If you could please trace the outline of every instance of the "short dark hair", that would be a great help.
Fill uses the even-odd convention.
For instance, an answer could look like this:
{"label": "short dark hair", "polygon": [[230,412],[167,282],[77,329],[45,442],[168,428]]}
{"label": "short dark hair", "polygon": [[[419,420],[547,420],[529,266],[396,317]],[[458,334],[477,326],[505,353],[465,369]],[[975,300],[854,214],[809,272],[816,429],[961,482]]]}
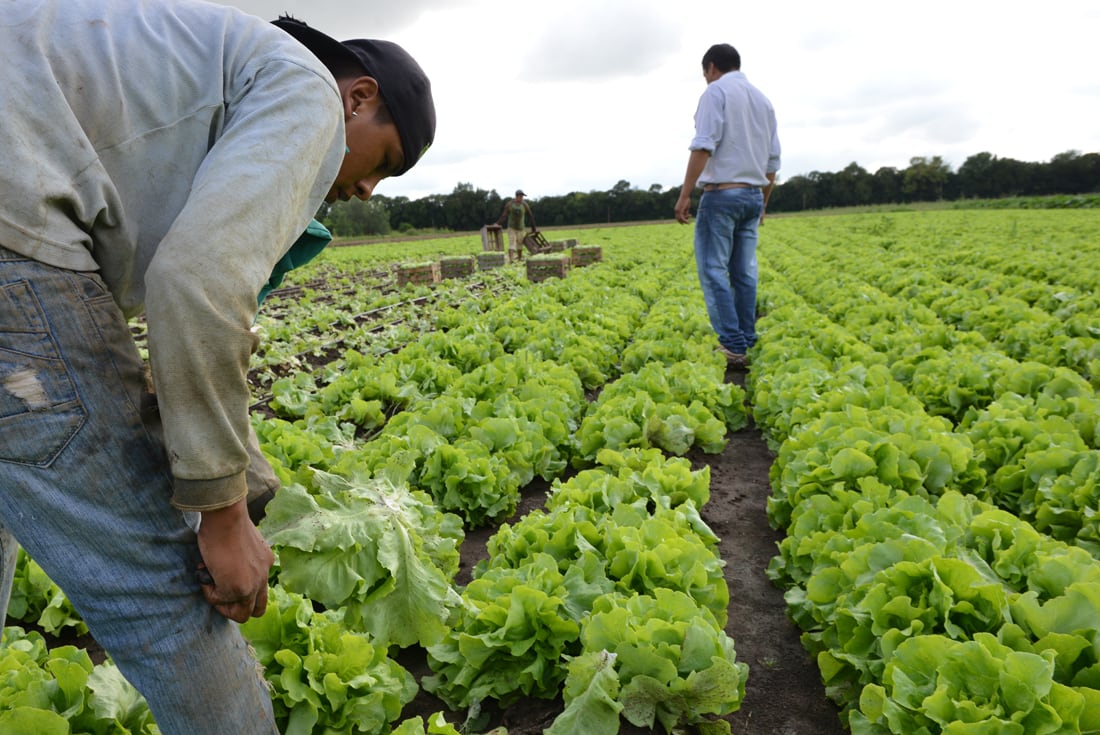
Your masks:
{"label": "short dark hair", "polygon": [[736,71],[740,69],[741,61],[739,52],[730,44],[717,44],[710,47],[704,55],[702,61],[702,66],[705,71],[712,62],[718,70],[723,73],[731,71]]}

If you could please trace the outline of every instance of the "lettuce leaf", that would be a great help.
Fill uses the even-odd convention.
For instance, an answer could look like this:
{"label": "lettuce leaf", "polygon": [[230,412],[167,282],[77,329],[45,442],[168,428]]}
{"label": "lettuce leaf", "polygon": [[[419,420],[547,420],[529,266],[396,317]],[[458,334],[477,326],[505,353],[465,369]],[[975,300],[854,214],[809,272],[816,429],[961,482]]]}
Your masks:
{"label": "lettuce leaf", "polygon": [[462,536],[458,523],[439,512],[425,495],[397,486],[384,478],[351,480],[319,471],[313,473],[318,493],[312,494],[300,485],[284,486],[269,505],[260,530],[279,553],[279,579],[285,586],[333,609],[341,609],[346,624],[354,630],[369,631],[379,645],[432,644],[447,634],[447,623],[461,600],[450,584],[457,569],[457,546]]}
{"label": "lettuce leaf", "polygon": [[615,654],[603,650],[588,652],[572,658],[568,664],[567,682],[564,691],[565,708],[543,735],[617,735],[620,728],[620,714],[624,706],[619,700],[620,683],[618,675],[614,668]]}

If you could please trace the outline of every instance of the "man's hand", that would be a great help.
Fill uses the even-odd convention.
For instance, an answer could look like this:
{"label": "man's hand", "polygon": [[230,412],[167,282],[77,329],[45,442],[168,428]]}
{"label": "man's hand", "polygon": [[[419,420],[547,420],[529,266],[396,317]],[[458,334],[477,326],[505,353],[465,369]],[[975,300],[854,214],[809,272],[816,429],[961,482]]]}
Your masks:
{"label": "man's hand", "polygon": [[691,150],[681,191],[674,209],[676,220],[682,224],[687,224],[690,220],[691,215],[690,208],[691,203],[690,199],[699,177],[703,171],[711,155],[709,151],[702,149]]}
{"label": "man's hand", "polygon": [[690,220],[691,215],[690,208],[691,203],[690,198],[690,191],[684,194],[685,189],[682,189],[682,192],[678,199],[674,209],[676,220],[682,224],[687,224]]}
{"label": "man's hand", "polygon": [[203,593],[207,601],[222,615],[239,623],[247,621],[250,617],[263,615],[268,602],[268,573],[275,560],[271,549],[249,518],[246,499],[235,504],[218,510],[203,512],[198,535],[198,546],[210,581],[202,584]]}

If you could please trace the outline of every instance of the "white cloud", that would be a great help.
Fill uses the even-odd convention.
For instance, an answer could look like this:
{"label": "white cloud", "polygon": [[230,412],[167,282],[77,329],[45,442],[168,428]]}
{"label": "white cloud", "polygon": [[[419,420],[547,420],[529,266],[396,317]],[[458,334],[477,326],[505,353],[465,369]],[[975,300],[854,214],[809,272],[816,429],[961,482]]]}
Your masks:
{"label": "white cloud", "polygon": [[1094,37],[1100,25],[1100,4],[1092,0],[1049,0],[1041,5],[1015,0],[992,3],[933,0],[904,8],[871,0],[840,0],[832,5],[800,0],[777,3],[645,0],[412,0],[354,3],[343,0],[222,0],[267,19],[287,11],[337,38],[384,37],[405,45],[431,77],[440,121],[436,143],[423,162],[403,177],[381,183],[378,193],[416,197],[450,192],[459,181],[506,193],[522,186],[532,197],[611,188],[621,178],[640,188],[678,185],[683,175],[695,106],[704,84],[699,62],[711,43],[730,42],[741,52],[745,74],[773,100],[779,120],[784,162],[779,179],[816,171],[838,171],[854,161],[872,172],[881,166],[906,167],[911,157],[939,155],[955,167],[978,152],[1042,162],[1065,150],[1100,151],[1100,86],[1095,79]]}
{"label": "white cloud", "polygon": [[660,67],[678,47],[677,39],[668,33],[671,18],[666,5],[630,0],[615,0],[596,4],[583,3],[572,7],[557,6],[561,12],[555,12],[538,31],[530,34],[532,41],[525,49],[520,71],[520,80],[533,82],[552,81],[586,81],[609,80],[625,76],[642,76]]}
{"label": "white cloud", "polygon": [[381,37],[407,27],[428,13],[469,5],[469,0],[403,0],[396,2],[349,3],[345,0],[215,0],[221,4],[232,5],[248,13],[270,20],[284,14],[288,14],[339,39],[358,37]]}

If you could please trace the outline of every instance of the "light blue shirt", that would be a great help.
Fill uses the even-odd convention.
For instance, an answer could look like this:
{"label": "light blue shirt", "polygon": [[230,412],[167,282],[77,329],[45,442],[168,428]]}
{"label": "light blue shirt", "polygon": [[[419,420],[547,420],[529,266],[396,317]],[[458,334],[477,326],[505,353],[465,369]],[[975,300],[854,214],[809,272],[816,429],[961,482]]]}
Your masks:
{"label": "light blue shirt", "polygon": [[737,182],[764,187],[768,184],[767,174],[775,174],[779,169],[781,152],[774,109],[768,98],[749,82],[741,71],[730,71],[709,84],[700,98],[695,117],[696,133],[689,146],[690,150],[708,150],[711,155],[698,181],[699,185]]}

